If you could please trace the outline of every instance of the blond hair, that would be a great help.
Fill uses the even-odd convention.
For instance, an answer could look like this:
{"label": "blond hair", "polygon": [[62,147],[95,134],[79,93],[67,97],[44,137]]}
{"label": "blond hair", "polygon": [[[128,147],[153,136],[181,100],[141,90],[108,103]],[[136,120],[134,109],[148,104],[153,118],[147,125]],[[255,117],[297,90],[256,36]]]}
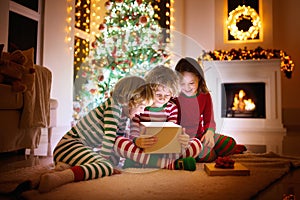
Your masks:
{"label": "blond hair", "polygon": [[144,84],[138,88],[133,92],[128,104],[129,108],[134,108],[140,105],[144,102],[148,105],[150,105],[153,103],[154,99],[154,92],[151,84]]}
{"label": "blond hair", "polygon": [[164,87],[166,87],[171,90],[170,91],[173,97],[175,97],[179,95],[181,89],[180,86],[180,79],[178,74],[177,73],[177,72],[170,68],[163,65],[159,65],[151,69],[147,74],[146,72],[145,78],[146,82],[152,84],[154,91],[156,91],[158,87],[162,86]]}
{"label": "blond hair", "polygon": [[146,84],[145,80],[141,77],[135,76],[128,76],[119,80],[116,84],[114,88],[111,93],[111,95],[115,100],[117,103],[123,106],[135,107],[139,105],[143,102],[145,101],[148,103],[153,101],[154,97],[154,95],[150,85]]}

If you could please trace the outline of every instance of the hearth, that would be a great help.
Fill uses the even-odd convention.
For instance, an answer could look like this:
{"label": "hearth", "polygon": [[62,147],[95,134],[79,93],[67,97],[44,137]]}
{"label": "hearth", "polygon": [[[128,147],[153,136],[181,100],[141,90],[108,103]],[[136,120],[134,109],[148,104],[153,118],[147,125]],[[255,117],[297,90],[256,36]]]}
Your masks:
{"label": "hearth", "polygon": [[221,61],[204,61],[203,65],[207,84],[210,90],[214,107],[214,113],[217,126],[216,132],[231,136],[240,144],[253,145],[264,145],[267,151],[272,151],[278,153],[282,153],[282,142],[287,130],[283,127],[282,120],[281,91],[281,82],[280,59],[263,59],[261,60],[243,60]]}
{"label": "hearth", "polygon": [[222,87],[221,96],[222,100],[221,101],[222,105],[221,106],[221,117],[236,118],[266,118],[265,109],[265,83],[261,82],[256,83],[222,83],[221,86]]}

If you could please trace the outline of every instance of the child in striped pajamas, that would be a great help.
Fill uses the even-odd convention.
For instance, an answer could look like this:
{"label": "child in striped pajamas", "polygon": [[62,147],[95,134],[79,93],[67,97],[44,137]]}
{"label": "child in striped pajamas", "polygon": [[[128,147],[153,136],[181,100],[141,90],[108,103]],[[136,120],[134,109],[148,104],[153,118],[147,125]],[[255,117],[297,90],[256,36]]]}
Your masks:
{"label": "child in striped pajamas", "polygon": [[[152,89],[149,84],[145,84],[145,79],[135,76],[126,77],[118,81],[115,86],[111,96],[103,103],[91,111],[66,133],[58,143],[54,150],[53,156],[57,171],[51,173],[47,173],[41,176],[39,187],[39,192],[47,192],[54,188],[70,182],[92,179],[119,173],[113,166],[109,160],[113,152],[114,141],[119,132],[124,132],[127,119],[143,111],[145,107],[152,104],[154,96]],[[101,146],[100,153],[95,152],[93,148]]]}
{"label": "child in striped pajamas", "polygon": [[198,62],[192,58],[187,57],[179,60],[175,68],[182,76],[181,92],[178,98],[175,99],[179,112],[179,124],[186,128],[186,133],[193,137],[200,139],[203,144],[203,149],[196,160],[199,162],[210,162],[215,160],[219,156],[226,156],[234,153],[236,149],[236,143],[234,139],[230,137],[216,133],[215,134],[216,125],[214,119],[213,106],[211,97],[204,78],[204,73]]}
{"label": "child in striped pajamas", "polygon": [[[120,156],[128,158],[125,162],[125,167],[129,167],[136,162],[142,164],[147,167],[155,167],[171,169],[178,169],[181,167],[186,170],[194,171],[196,167],[195,157],[200,153],[202,146],[200,140],[196,138],[191,139],[186,133],[180,134],[178,139],[182,146],[183,150],[183,154],[146,154],[143,152],[143,148],[151,147],[158,139],[154,137],[148,138],[140,138],[140,122],[170,122],[177,123],[178,110],[176,105],[170,101],[171,97],[178,96],[180,89],[180,82],[178,74],[170,68],[165,66],[157,66],[148,72],[145,77],[147,83],[151,83],[154,93],[154,102],[152,105],[145,108],[144,112],[137,115],[131,120],[129,139],[122,137],[117,137],[115,144],[115,150]],[[179,162],[185,164],[182,166],[177,165]]]}

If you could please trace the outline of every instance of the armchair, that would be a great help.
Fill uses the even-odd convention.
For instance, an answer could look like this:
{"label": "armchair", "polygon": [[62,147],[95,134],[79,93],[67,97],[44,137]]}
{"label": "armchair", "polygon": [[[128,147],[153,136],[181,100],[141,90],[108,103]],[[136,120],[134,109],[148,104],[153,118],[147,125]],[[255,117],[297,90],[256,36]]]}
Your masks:
{"label": "armchair", "polygon": [[49,127],[50,123],[50,94],[52,79],[52,73],[48,68],[38,65],[34,65],[36,71],[33,75],[33,83],[32,87],[24,92],[13,92],[10,85],[0,84],[0,135],[1,139],[0,144],[0,153],[5,152],[14,151],[27,148],[32,149],[37,148],[40,140],[41,130],[42,128]]}

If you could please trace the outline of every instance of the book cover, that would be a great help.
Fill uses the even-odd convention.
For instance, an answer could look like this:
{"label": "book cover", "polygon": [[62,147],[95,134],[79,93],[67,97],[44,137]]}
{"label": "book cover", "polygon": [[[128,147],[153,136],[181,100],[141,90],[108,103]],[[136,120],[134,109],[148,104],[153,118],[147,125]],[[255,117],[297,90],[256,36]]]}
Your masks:
{"label": "book cover", "polygon": [[149,148],[144,148],[144,152],[147,153],[180,153],[181,151],[181,146],[179,142],[178,141],[178,135],[182,133],[182,127],[172,122],[141,122],[141,137],[148,137],[155,136],[159,139],[158,140],[156,144]]}

